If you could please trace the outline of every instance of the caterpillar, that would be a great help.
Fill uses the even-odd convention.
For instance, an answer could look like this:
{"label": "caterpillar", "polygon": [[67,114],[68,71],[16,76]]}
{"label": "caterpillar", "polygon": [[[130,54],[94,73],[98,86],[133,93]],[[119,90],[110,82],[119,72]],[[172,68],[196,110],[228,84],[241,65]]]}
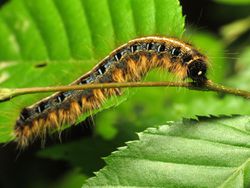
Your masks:
{"label": "caterpillar", "polygon": [[[175,38],[170,38],[158,36],[150,36],[132,40],[114,50],[90,71],[79,78],[69,85],[76,85],[96,83],[123,82],[129,82],[138,81],[142,79],[149,70],[156,68],[160,68],[166,70],[175,74],[182,79],[191,78],[195,83],[202,84],[207,81],[206,74],[208,66],[207,58],[197,50],[193,46]],[[38,137],[40,137],[48,131],[58,129],[64,124],[74,124],[79,116],[84,113],[100,107],[103,102],[109,97],[115,95],[120,95],[123,90],[116,88],[107,88],[103,89],[87,89],[79,91],[74,91],[58,92],[28,107],[22,109],[14,127],[14,132],[15,140],[20,147],[24,147],[28,145]]]}

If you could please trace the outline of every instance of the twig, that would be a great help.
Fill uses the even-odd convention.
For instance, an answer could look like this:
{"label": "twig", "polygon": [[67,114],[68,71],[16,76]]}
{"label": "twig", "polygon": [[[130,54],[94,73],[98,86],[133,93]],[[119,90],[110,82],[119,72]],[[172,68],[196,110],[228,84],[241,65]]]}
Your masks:
{"label": "twig", "polygon": [[4,101],[9,100],[17,96],[27,94],[43,92],[52,92],[61,91],[78,90],[91,89],[114,88],[137,87],[184,87],[193,90],[208,91],[212,91],[221,93],[230,94],[243,97],[243,98],[250,99],[250,92],[233,88],[228,87],[214,83],[211,81],[207,81],[206,83],[201,86],[197,85],[196,83],[190,82],[135,82],[113,83],[103,83],[87,84],[81,85],[59,86],[44,87],[22,88],[17,88],[13,89],[9,88],[4,88],[0,89],[0,101]]}

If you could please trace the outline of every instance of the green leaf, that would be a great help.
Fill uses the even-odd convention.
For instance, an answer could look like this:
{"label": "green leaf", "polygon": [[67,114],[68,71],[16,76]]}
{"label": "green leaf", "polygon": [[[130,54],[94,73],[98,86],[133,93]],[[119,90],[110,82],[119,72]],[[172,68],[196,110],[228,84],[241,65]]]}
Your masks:
{"label": "green leaf", "polygon": [[[184,30],[184,20],[178,0],[147,0],[147,2],[140,0],[74,0],[69,2],[68,0],[47,0],[38,2],[34,0],[12,0],[0,9],[0,48],[5,50],[0,52],[0,73],[2,76],[0,82],[0,87],[24,87],[58,85],[68,84],[87,71],[118,46],[125,42],[134,38],[149,35],[163,35],[180,37]],[[12,130],[19,113],[23,107],[28,106],[49,94],[37,94],[19,97],[9,102],[0,104],[0,143],[12,140]],[[39,64],[46,65],[39,68]],[[111,102],[111,106],[118,102]],[[127,97],[121,97],[120,101]]]}
{"label": "green leaf", "polygon": [[237,67],[236,71],[237,71],[235,75],[228,80],[228,83],[236,87],[236,86],[242,89],[249,90],[250,74],[250,60],[249,62],[250,56],[250,46],[247,46],[240,55],[236,63],[236,67]]}
{"label": "green leaf", "polygon": [[190,120],[184,120],[180,122],[169,123],[158,128],[150,128],[139,134],[139,140],[128,142],[126,147],[121,148],[105,159],[107,166],[95,174],[97,176],[89,179],[84,187],[174,187],[248,187],[250,184],[250,132],[241,128],[250,124],[250,116],[237,116],[233,117],[212,118],[200,117],[200,121]]}
{"label": "green leaf", "polygon": [[[245,17],[247,18],[240,19],[228,24],[221,27],[220,29],[220,33],[223,38],[223,39],[227,45],[228,45],[234,42],[238,39],[248,31],[250,26],[250,17]],[[247,44],[248,44],[247,41],[243,41]]]}

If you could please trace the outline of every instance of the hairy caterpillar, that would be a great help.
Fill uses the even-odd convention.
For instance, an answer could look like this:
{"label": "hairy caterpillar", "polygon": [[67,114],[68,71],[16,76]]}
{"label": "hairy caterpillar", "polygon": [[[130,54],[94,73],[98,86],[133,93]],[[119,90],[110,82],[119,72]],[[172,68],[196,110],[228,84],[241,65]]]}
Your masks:
{"label": "hairy caterpillar", "polygon": [[[202,84],[207,81],[206,74],[208,65],[206,57],[199,52],[192,46],[177,39],[173,38],[151,36],[132,40],[113,51],[90,71],[72,83],[70,85],[80,84],[118,82],[123,82],[138,81],[150,70],[154,68],[160,68],[172,72],[182,79],[191,78],[195,83]],[[58,128],[64,124],[73,124],[82,113],[87,112],[100,107],[105,99],[113,95],[120,95],[122,90],[112,88],[110,89],[90,89],[79,91],[58,92],[42,100],[31,106],[27,107],[22,110],[18,119],[15,124],[14,133],[19,146],[23,147],[26,146],[36,138],[36,137],[44,135],[49,130]]]}

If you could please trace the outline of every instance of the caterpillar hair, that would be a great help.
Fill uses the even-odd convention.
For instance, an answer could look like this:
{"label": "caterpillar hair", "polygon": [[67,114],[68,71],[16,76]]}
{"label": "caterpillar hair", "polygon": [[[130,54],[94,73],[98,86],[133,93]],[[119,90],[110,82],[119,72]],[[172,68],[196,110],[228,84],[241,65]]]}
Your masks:
{"label": "caterpillar hair", "polygon": [[[124,82],[129,82],[138,81],[142,79],[149,70],[156,68],[160,68],[173,73],[182,79],[190,78],[197,84],[202,85],[207,81],[206,74],[208,66],[207,58],[191,45],[177,39],[173,38],[151,36],[132,40],[116,49],[112,52],[91,70],[72,83],[70,85],[77,85],[95,83]],[[74,91],[58,92],[28,107],[23,108],[14,128],[14,135],[19,147],[25,147],[38,137],[43,137],[48,131],[58,129],[65,124],[74,124],[79,116],[83,113],[88,112],[99,107],[106,99],[113,95],[120,95],[123,90],[116,88],[107,88],[103,89],[87,89],[79,91]]]}

